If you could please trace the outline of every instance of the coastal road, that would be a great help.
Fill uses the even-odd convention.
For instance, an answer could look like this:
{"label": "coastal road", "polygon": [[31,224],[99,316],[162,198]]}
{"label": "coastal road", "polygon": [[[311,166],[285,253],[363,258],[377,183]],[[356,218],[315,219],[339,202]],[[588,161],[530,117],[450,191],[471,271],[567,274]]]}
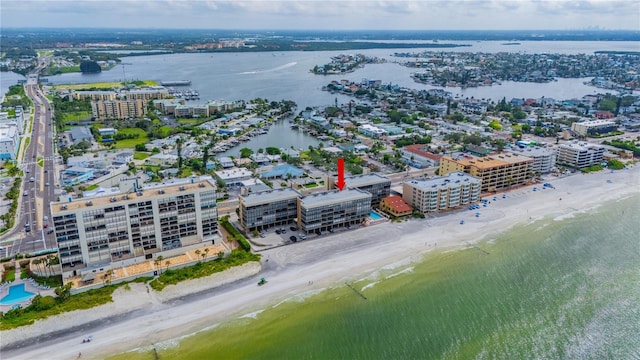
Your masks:
{"label": "coastal road", "polygon": [[[29,141],[23,153],[22,162],[18,165],[24,173],[19,204],[19,212],[14,228],[2,237],[2,243],[10,256],[19,253],[31,253],[56,247],[53,234],[47,234],[50,222],[50,215],[49,204],[56,200],[55,191],[55,157],[53,145],[54,129],[52,121],[52,111],[51,106],[39,87],[37,75],[29,75],[25,87],[25,93],[34,103],[34,114],[32,127],[27,124],[27,129],[33,129],[23,137],[23,142]],[[44,220],[46,215],[48,220]]]}

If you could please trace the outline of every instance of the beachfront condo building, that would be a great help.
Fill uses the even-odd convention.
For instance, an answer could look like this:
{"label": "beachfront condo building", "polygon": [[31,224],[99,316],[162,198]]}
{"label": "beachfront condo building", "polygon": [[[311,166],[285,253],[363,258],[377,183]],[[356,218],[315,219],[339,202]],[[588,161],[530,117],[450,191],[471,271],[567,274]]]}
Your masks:
{"label": "beachfront condo building", "polygon": [[50,204],[51,218],[63,272],[63,279],[76,276],[82,276],[114,266],[129,266],[140,260],[156,258],[161,255],[166,258],[196,247],[220,241],[217,225],[216,190],[213,180],[203,180],[194,178],[180,183],[144,189],[137,188],[135,192],[78,199]]}
{"label": "beachfront condo building", "polygon": [[257,230],[260,231],[269,227],[289,224],[297,217],[298,198],[302,195],[291,188],[280,188],[282,189],[272,190],[246,194],[239,197],[239,222],[246,232]]}
{"label": "beachfront condo building", "polygon": [[518,148],[512,150],[513,153],[524,156],[534,159],[532,169],[535,174],[547,174],[553,171],[553,169],[556,163],[557,155],[557,151],[553,149],[546,148],[536,146],[532,147]]}
{"label": "beachfront condo building", "polygon": [[[390,179],[376,173],[368,173],[370,174],[365,174],[345,177],[346,188],[359,189],[368,192],[372,195],[371,204],[372,207],[378,207],[382,198],[389,196],[390,192],[391,183]],[[335,183],[336,179],[332,176],[329,180],[329,189],[337,189]]]}
{"label": "beachfront condo building", "polygon": [[533,170],[534,159],[524,156],[506,152],[497,155],[493,155],[480,158],[466,154],[455,157],[443,156],[440,161],[439,174],[443,176],[453,172],[463,172],[482,179],[481,190],[482,193],[500,191],[498,190],[508,189],[514,186],[525,185],[532,179],[535,174]]}
{"label": "beachfront condo building", "polygon": [[298,228],[307,233],[327,231],[332,230],[337,227],[347,227],[351,225],[359,224],[369,216],[371,211],[371,201],[372,197],[371,193],[355,188],[346,188],[343,190],[332,190],[303,196],[298,199],[298,214],[297,216]]}
{"label": "beachfront condo building", "polygon": [[602,163],[605,150],[604,146],[592,144],[584,142],[575,142],[568,144],[562,144],[558,146],[558,163],[575,168],[579,169],[595,165]]}
{"label": "beachfront condo building", "polygon": [[411,180],[403,183],[403,200],[409,204],[417,211],[421,213],[426,213],[444,211],[454,209],[464,205],[479,202],[480,196],[482,179],[472,176],[463,172],[453,172],[445,176],[429,179],[423,178]]}

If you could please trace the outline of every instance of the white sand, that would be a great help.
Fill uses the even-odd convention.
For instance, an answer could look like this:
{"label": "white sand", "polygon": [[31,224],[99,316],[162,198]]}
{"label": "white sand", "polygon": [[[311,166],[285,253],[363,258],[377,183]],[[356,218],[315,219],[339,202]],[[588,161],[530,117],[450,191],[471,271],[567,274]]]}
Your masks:
{"label": "white sand", "polygon": [[[165,301],[178,295],[194,292],[256,272],[257,268],[251,267],[218,277],[214,282],[196,281],[183,284],[159,294],[149,294],[141,284],[128,291],[121,289],[116,292],[114,303],[89,310],[70,313],[41,321],[31,326],[2,332],[0,339],[3,346],[18,340],[40,336],[99,318],[107,318],[134,308],[144,309],[134,317],[88,330],[95,340],[82,345],[82,334],[65,335],[17,350],[3,351],[1,359],[75,359],[81,350],[83,358],[98,358],[180,337],[240,316],[249,316],[282,301],[295,299],[344,282],[363,278],[390,264],[407,263],[421,260],[425,252],[438,248],[465,245],[497,234],[515,225],[549,217],[558,219],[591,209],[606,201],[623,198],[640,192],[640,166],[629,170],[584,175],[580,174],[561,179],[550,180],[556,188],[532,191],[532,186],[508,192],[505,200],[500,196],[487,207],[472,211],[465,209],[448,214],[400,223],[386,223],[278,248],[263,252],[264,268],[262,274],[254,276],[249,280],[214,291],[210,295],[186,301]],[[265,276],[270,282],[260,288],[255,284],[260,276]],[[477,219],[474,215],[476,210],[482,213]],[[458,224],[462,218],[466,221],[464,225]]]}

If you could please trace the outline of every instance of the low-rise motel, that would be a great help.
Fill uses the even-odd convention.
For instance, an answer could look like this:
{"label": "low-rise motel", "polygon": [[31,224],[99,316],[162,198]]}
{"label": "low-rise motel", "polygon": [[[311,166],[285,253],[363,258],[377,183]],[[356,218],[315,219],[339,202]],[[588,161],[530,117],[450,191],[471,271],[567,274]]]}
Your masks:
{"label": "low-rise motel", "polygon": [[453,209],[479,201],[482,181],[481,179],[462,172],[453,172],[445,176],[430,179],[422,178],[408,181],[403,183],[403,199],[417,211],[424,214],[431,212],[445,211]]}
{"label": "low-rise motel", "polygon": [[123,193],[50,203],[53,227],[59,251],[63,275],[63,279],[86,275],[116,267],[127,266],[150,259],[154,259],[161,255],[166,258],[207,244],[216,244],[221,240],[217,226],[216,189],[212,180],[191,179],[181,183],[142,189],[127,193]]}
{"label": "low-rise motel", "polygon": [[463,172],[482,179],[481,190],[482,193],[493,192],[517,186],[525,185],[530,182],[534,175],[533,167],[534,159],[524,156],[506,152],[495,155],[488,156],[480,158],[465,154],[454,157],[448,156],[443,156],[440,160],[439,175],[445,175],[455,172]]}

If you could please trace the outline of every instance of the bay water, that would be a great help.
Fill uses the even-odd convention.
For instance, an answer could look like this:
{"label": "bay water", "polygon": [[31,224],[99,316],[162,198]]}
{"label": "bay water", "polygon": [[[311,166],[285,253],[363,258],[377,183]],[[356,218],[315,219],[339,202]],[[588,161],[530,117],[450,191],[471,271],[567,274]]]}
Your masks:
{"label": "bay water", "polygon": [[117,359],[496,359],[640,359],[640,194],[607,203],[589,212],[555,219],[550,218],[519,226],[480,243],[475,247],[443,250],[426,255],[421,262],[383,270],[351,284],[365,299],[343,283],[303,300],[286,301],[255,313],[242,316],[180,340],[172,340],[141,351],[118,355]]}

